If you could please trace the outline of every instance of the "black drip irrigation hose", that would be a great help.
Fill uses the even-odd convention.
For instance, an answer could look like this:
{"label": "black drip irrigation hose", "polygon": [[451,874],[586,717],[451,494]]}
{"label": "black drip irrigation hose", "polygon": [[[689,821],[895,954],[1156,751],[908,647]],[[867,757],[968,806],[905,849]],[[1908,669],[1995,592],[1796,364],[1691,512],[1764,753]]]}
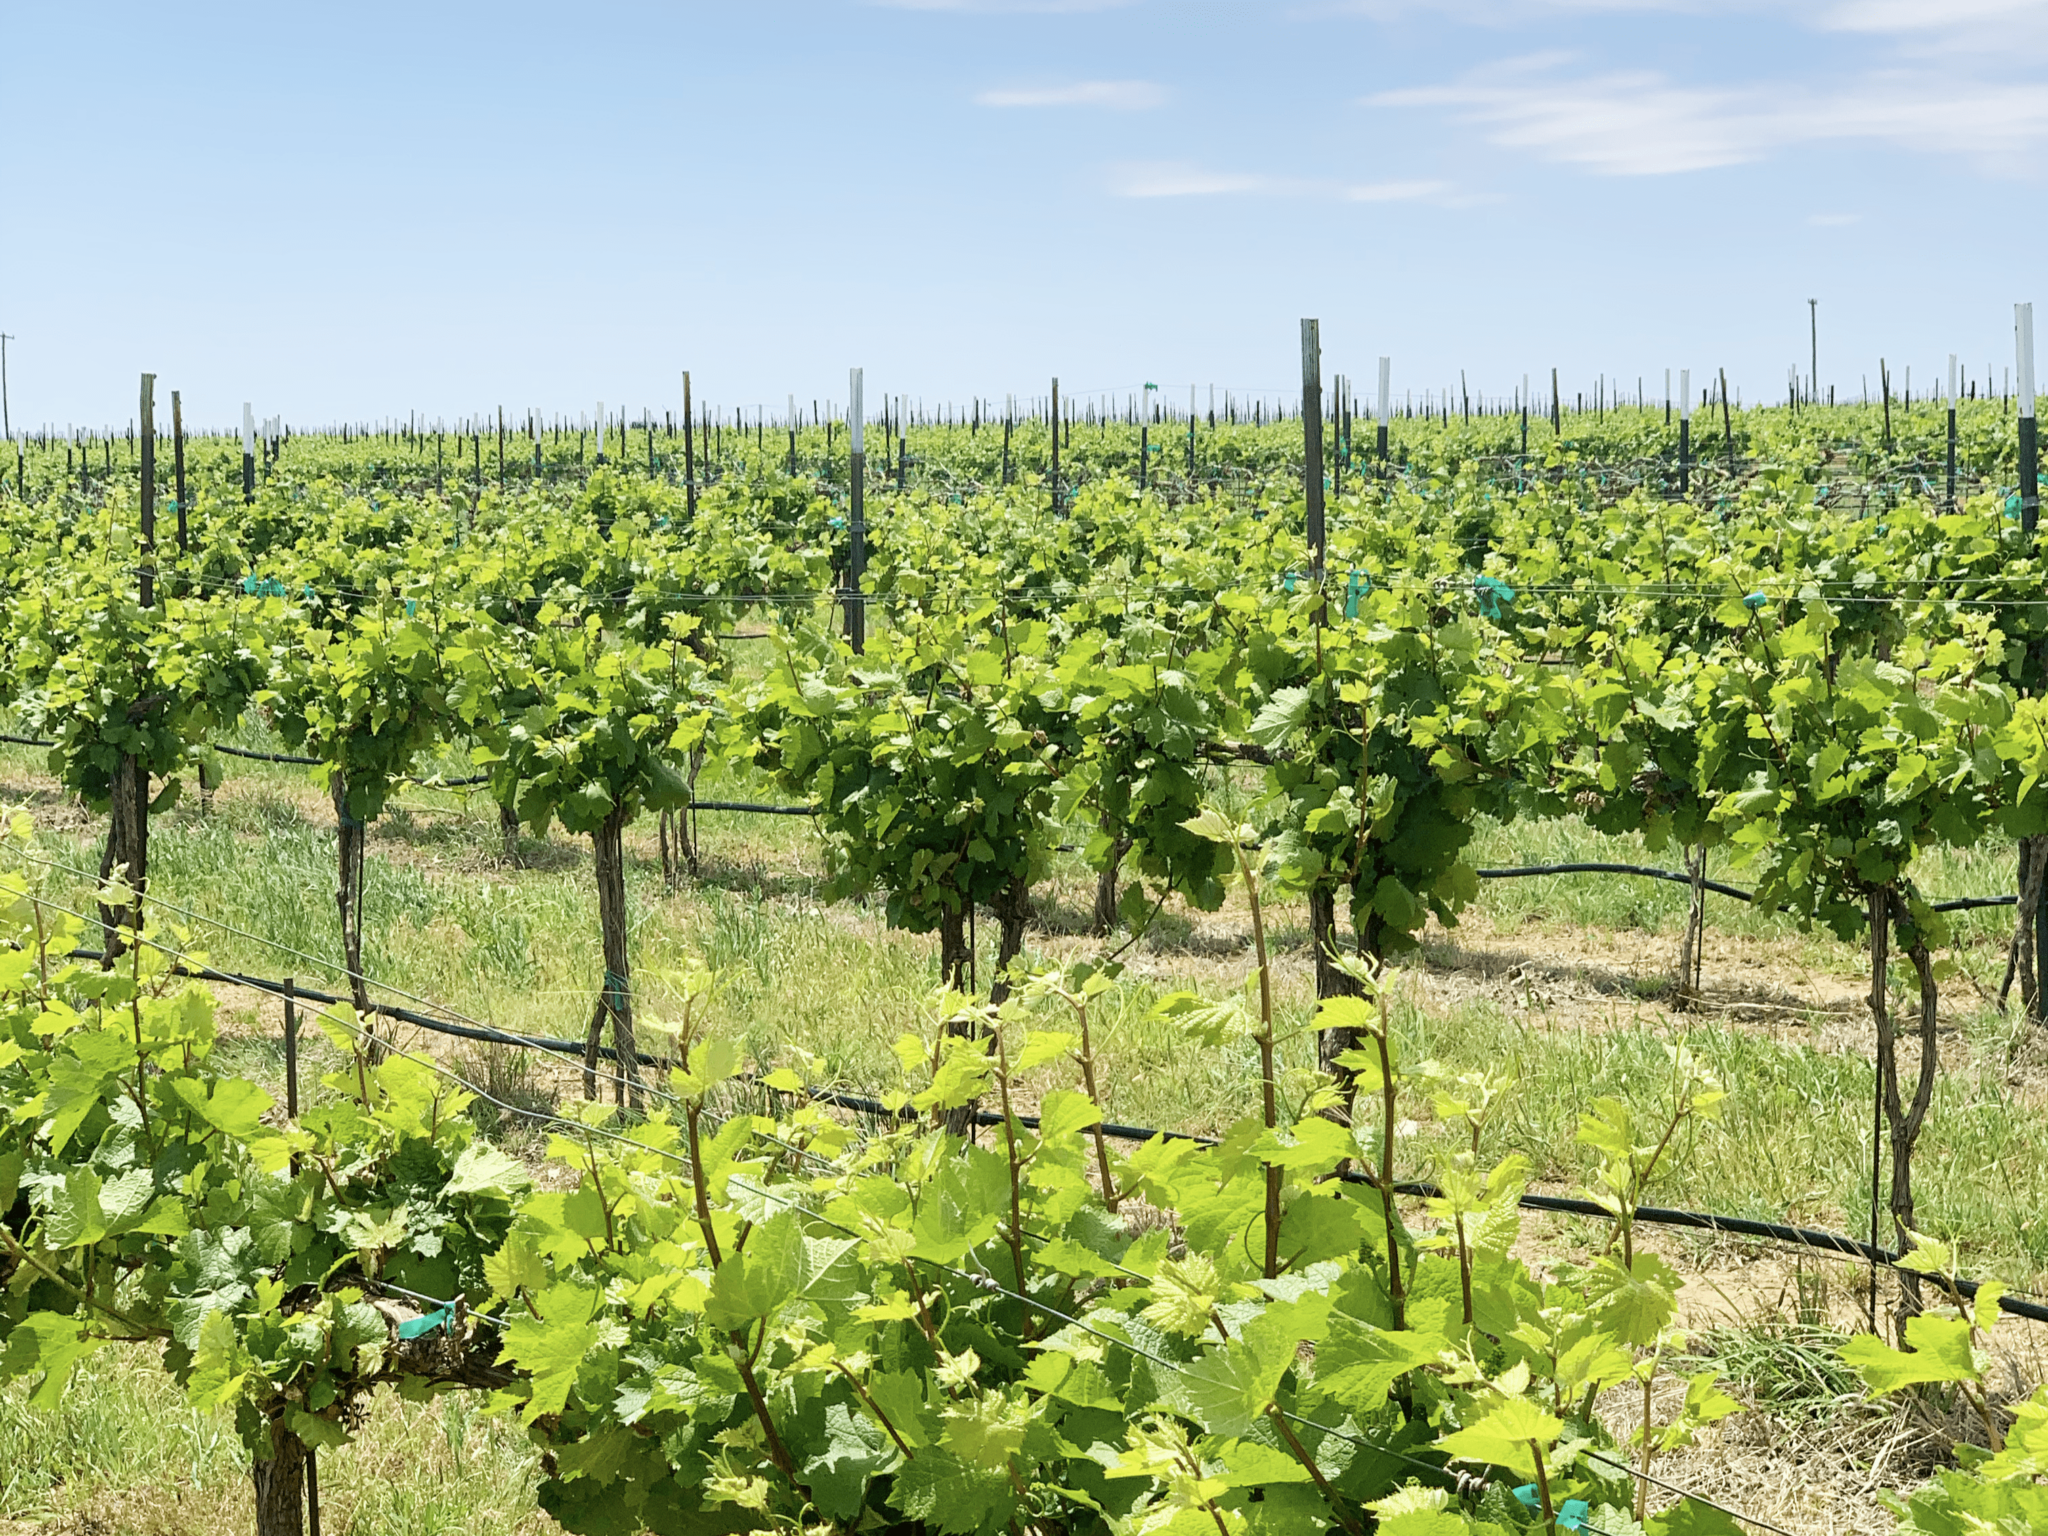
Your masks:
{"label": "black drip irrigation hose", "polygon": [[[1549,865],[1475,870],[1477,878],[1489,880],[1583,873],[1626,874],[1690,885],[1691,877],[1685,873],[1644,866],[1601,862],[1577,862]],[[1715,881],[1702,881],[1702,889],[1747,902],[1755,900],[1752,893]]]}
{"label": "black drip irrigation hose", "polygon": [[[1898,1269],[1900,1254],[1842,1234],[1713,1213],[1647,1206],[1637,1208],[1633,1219],[1649,1225],[1718,1232],[1818,1251]],[[585,1041],[531,1036],[451,1023],[395,1005],[372,1004],[372,1013],[447,1036],[582,1058],[588,1053]],[[335,994],[250,975],[179,963],[173,967],[177,974],[325,1004],[349,1001]],[[909,1109],[893,1109],[879,1100],[822,1089],[805,1089],[804,1094],[812,1102],[878,1118],[904,1120],[917,1118]],[[1518,1202],[1523,1209],[1612,1220],[1614,1214],[1594,1201],[1524,1192]],[[1142,1143],[1157,1139],[1217,1146],[1217,1137],[1104,1122],[1101,1133],[1118,1140]],[[2003,1312],[2033,1321],[2048,1322],[2048,1306],[2003,1293],[1998,1300]],[[1439,1186],[1425,1182],[1397,1183],[1395,1193],[1408,1198],[1442,1198]],[[1983,1282],[1940,1276],[1927,1277],[1973,1299]],[[1004,1125],[1004,1115],[978,1110],[970,1118],[977,1129]],[[1377,1185],[1371,1176],[1351,1170],[1339,1176],[1347,1184]],[[1040,1130],[1040,1117],[1020,1114],[1013,1117],[1024,1129]],[[72,950],[70,959],[102,961],[100,951]],[[666,1058],[635,1051],[642,1065],[660,1065]],[[617,1061],[617,1048],[599,1044],[598,1056]]]}
{"label": "black drip irrigation hose", "polygon": [[[1477,878],[1491,880],[1587,873],[1624,874],[1690,886],[1693,878],[1686,873],[1653,867],[1604,862],[1574,862],[1549,865],[1475,870]],[[1941,912],[2015,906],[2018,897],[2007,895],[1990,897],[1968,897],[1930,904],[1929,910]],[[1745,902],[1756,902],[1756,894],[1717,881],[1702,880],[1701,889]]]}
{"label": "black drip irrigation hose", "polygon": [[[455,1024],[395,1005],[371,1003],[371,1013],[453,1037],[582,1057],[586,1048],[583,1042],[526,1036],[489,1028]],[[288,988],[283,981],[178,962],[171,967],[175,974],[193,979],[230,984],[275,995],[324,1004],[350,1003],[351,999],[295,983]],[[71,960],[104,961],[104,952],[80,948],[69,952]],[[611,1047],[599,1046],[599,1055],[615,1059],[617,1052]],[[652,1064],[660,1059],[639,1052],[641,1062]]]}
{"label": "black drip irrigation hose", "polygon": [[[213,743],[210,750],[248,760],[296,766],[319,766],[324,760],[306,755],[266,752]],[[771,815],[813,815],[812,808],[706,801],[693,803],[690,809],[727,811]],[[453,779],[425,778],[415,775],[400,776],[406,781],[429,789],[452,789],[478,786],[489,782],[490,775],[484,774]],[[43,748],[55,748],[58,742],[8,734],[0,734],[0,743]]]}
{"label": "black drip irrigation hose", "polygon": [[[263,752],[216,743],[211,750],[245,759],[288,765],[319,766],[324,760],[304,755]],[[401,779],[423,787],[444,789],[475,786],[489,782],[489,775],[477,775],[455,779],[428,779],[413,775],[402,775]]]}
{"label": "black drip irrigation hose", "polygon": [[[1475,870],[1478,879],[1494,880],[1591,873],[1628,875],[1690,886],[1692,877],[1681,871],[1609,862],[1575,862],[1558,864]],[[816,807],[720,801],[694,801],[683,810],[778,816],[816,816]],[[1962,897],[1929,905],[1929,911],[1946,912],[2016,906],[2017,896]],[[314,766],[323,760],[305,756],[262,752],[218,744],[212,750],[247,759],[284,764]],[[433,780],[407,776],[414,784],[436,789],[471,787],[488,782],[490,775],[478,775],[459,779]],[[1703,880],[1701,889],[1744,902],[1755,902],[1755,894],[1718,881]],[[58,743],[2,733],[0,743],[49,748]],[[1059,845],[1056,851],[1070,853],[1082,851],[1079,845]]]}
{"label": "black drip irrigation hose", "polygon": [[[1827,1252],[1897,1269],[1901,1254],[1841,1234],[1743,1218],[1676,1209],[1644,1206],[1636,1209],[1633,1220],[1649,1224],[1726,1233]],[[1521,1208],[1613,1221],[1614,1214],[1592,1200],[1525,1193],[1518,1199]],[[2035,1321],[2048,1321],[2048,1305],[2000,1294],[2001,1310]],[[1927,1279],[1953,1287],[1965,1297],[1975,1298],[1983,1282],[1930,1274]],[[1395,1193],[1415,1198],[1441,1198],[1441,1190],[1429,1183],[1397,1183]],[[1349,1172],[1341,1176],[1346,1182],[1373,1185],[1377,1182],[1363,1173]]]}
{"label": "black drip irrigation hose", "polygon": [[317,765],[321,760],[313,757],[291,754],[273,753],[240,748],[223,744],[215,744],[211,749],[221,753],[251,760],[283,764],[311,766]]}
{"label": "black drip irrigation hose", "polygon": [[[1692,877],[1681,871],[1609,862],[1573,862],[1565,863],[1475,870],[1478,879],[1495,880],[1576,874],[1622,874],[1691,886]],[[815,807],[720,801],[693,801],[685,810],[776,816],[815,816]],[[212,750],[251,760],[315,767],[322,759],[298,755],[262,752],[219,744]],[[2016,895],[1960,898],[1931,904],[1930,911],[1945,912],[2015,906]],[[488,782],[489,774],[450,780],[428,780],[409,775],[410,781],[428,788],[448,789],[474,786]],[[1702,880],[1701,889],[1744,902],[1756,902],[1754,893],[1717,881]],[[47,748],[56,747],[56,742],[0,733],[0,743]],[[1060,845],[1057,852],[1081,852],[1078,845]]]}

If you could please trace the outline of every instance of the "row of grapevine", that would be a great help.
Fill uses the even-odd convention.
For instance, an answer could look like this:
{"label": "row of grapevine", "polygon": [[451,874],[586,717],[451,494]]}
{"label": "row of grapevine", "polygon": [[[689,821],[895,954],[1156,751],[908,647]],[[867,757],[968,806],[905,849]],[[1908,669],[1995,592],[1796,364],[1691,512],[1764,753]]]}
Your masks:
{"label": "row of grapevine", "polygon": [[[1402,951],[1428,916],[1451,919],[1472,888],[1459,856],[1474,816],[1590,812],[1600,826],[1736,849],[1760,877],[1760,896],[1852,932],[1879,898],[1902,922],[1913,909],[1910,855],[1929,841],[2027,834],[2029,608],[1994,606],[2032,575],[1994,507],[1946,515],[1903,502],[1876,541],[1866,521],[1799,506],[1797,467],[1762,477],[1718,523],[1644,497],[1591,507],[1577,485],[1540,485],[1500,502],[1476,473],[1438,487],[1372,486],[1340,501],[1328,559],[1344,587],[1318,587],[1284,501],[1171,510],[1117,481],[1083,492],[1051,523],[1022,495],[899,505],[877,534],[867,578],[891,625],[867,656],[836,651],[825,627],[797,625],[760,683],[725,688],[706,624],[731,624],[750,602],[825,613],[839,532],[828,498],[707,496],[686,529],[672,487],[603,475],[541,533],[508,501],[480,525],[446,518],[431,500],[325,504],[318,484],[286,523],[263,501],[219,519],[265,539],[255,595],[219,592],[229,541],[208,538],[156,608],[130,598],[119,508],[72,524],[47,546],[53,573],[25,617],[17,677],[25,719],[62,734],[65,782],[117,814],[107,860],[146,876],[142,809],[194,743],[258,698],[293,743],[318,750],[337,799],[344,951],[359,974],[361,825],[418,755],[447,739],[466,742],[508,816],[593,836],[600,848],[600,915],[611,945],[599,1012],[630,1028],[616,839],[634,812],[684,805],[701,764],[752,760],[821,808],[844,887],[886,891],[892,920],[942,933],[942,972],[959,977],[967,908],[994,905],[1014,953],[1029,879],[1077,812],[1092,826],[1105,877],[1127,852],[1134,912],[1164,893],[1212,902],[1215,874],[1177,832],[1218,759],[1259,762],[1285,885],[1308,900],[1326,996],[1344,988],[1327,958],[1343,924],[1371,955]],[[78,712],[100,662],[124,668],[156,649],[111,721]]]}
{"label": "row of grapevine", "polygon": [[[1603,1159],[1594,1190],[1614,1219],[1610,1244],[1591,1264],[1535,1273],[1514,1253],[1524,1166],[1479,1155],[1481,1133],[1512,1088],[1492,1079],[1433,1081],[1399,1059],[1377,969],[1348,965],[1362,995],[1324,1002],[1317,1021],[1358,1041],[1342,1062],[1376,1106],[1354,1130],[1323,1116],[1332,1087],[1280,1076],[1265,945],[1243,992],[1166,1003],[1194,1040],[1249,1039],[1263,1061],[1263,1102],[1214,1147],[1158,1140],[1118,1157],[1100,1135],[1087,1016],[1116,982],[1110,971],[1041,972],[981,1018],[994,1046],[939,1028],[903,1037],[896,1128],[864,1138],[810,1104],[787,1068],[766,1075],[767,1102],[733,1103],[740,1053],[698,1014],[668,1027],[677,1062],[655,1109],[622,1123],[605,1106],[557,1123],[548,1188],[473,1131],[469,1085],[420,1057],[369,1058],[370,1038],[346,1004],[319,1019],[341,1062],[316,1104],[280,1125],[266,1093],[216,1066],[211,999],[146,938],[110,973],[64,959],[85,925],[17,870],[0,876],[6,937],[22,960],[0,982],[11,1033],[0,1075],[15,1102],[46,1107],[0,1129],[0,1264],[10,1282],[3,1373],[36,1378],[34,1403],[53,1407],[80,1361],[111,1345],[155,1347],[194,1405],[231,1411],[254,1456],[258,1536],[297,1536],[308,1452],[344,1446],[369,1394],[481,1391],[543,1448],[542,1506],[574,1533],[896,1528],[985,1536],[1004,1530],[1462,1533],[1639,1528],[1654,1536],[1743,1530],[1706,1494],[1649,1513],[1658,1460],[1739,1407],[1706,1369],[1687,1379],[1681,1404],[1618,1443],[1592,1409],[1601,1392],[1624,1384],[1649,1404],[1679,1349],[1676,1273],[1635,1243],[1635,1213],[1725,1093],[1683,1048],[1672,1048],[1666,1111],[1647,1121],[1612,1099],[1587,1106],[1579,1137]],[[1989,1286],[1949,1315],[1915,1314],[1902,1352],[1866,1335],[1844,1351],[1875,1393],[1952,1382],[1983,1417],[1994,1458],[1915,1497],[1915,1530],[1949,1531],[1964,1514],[2039,1520],[2048,1399],[2024,1405],[2006,1440],[1981,1373],[2000,1298]],[[1420,1087],[1471,1128],[1474,1151],[1439,1172],[1441,1193],[1403,1214],[1395,1102]],[[1257,913],[1261,878],[1242,826],[1209,812],[1185,829],[1229,852]],[[989,1093],[1005,1106],[994,1149],[958,1139],[947,1113]],[[1030,1130],[1009,1112],[1014,1079],[1065,1062],[1074,1085],[1044,1093]],[[1914,1267],[1947,1285],[1954,1254],[1921,1244]],[[1142,1203],[1152,1218],[1135,1230],[1118,1208]]]}
{"label": "row of grapevine", "polygon": [[[1575,476],[1561,446],[1513,491],[1475,455],[1335,494],[1320,575],[1287,483],[1177,503],[1111,475],[1080,487],[1052,520],[1031,488],[898,497],[873,527],[865,598],[879,620],[858,656],[835,636],[845,532],[830,487],[767,472],[689,497],[659,477],[602,472],[569,493],[483,494],[471,505],[321,476],[195,499],[181,555],[139,547],[130,502],[57,497],[10,508],[9,702],[71,790],[111,813],[106,867],[146,893],[148,829],[215,738],[253,707],[319,765],[336,810],[338,918],[356,1005],[329,1022],[356,1069],[329,1082],[335,1100],[282,1132],[206,1062],[207,1028],[134,932],[147,896],[111,897],[102,919],[126,963],[96,977],[34,963],[17,974],[17,1103],[68,1094],[54,1120],[16,1122],[14,1260],[53,1288],[10,1326],[9,1369],[62,1374],[101,1339],[161,1337],[199,1400],[237,1405],[275,1483],[301,1444],[335,1443],[354,1397],[385,1380],[491,1387],[550,1445],[549,1507],[573,1529],[744,1529],[764,1519],[916,1520],[961,1533],[1022,1521],[1160,1529],[1513,1527],[1523,1505],[1440,1474],[1459,1459],[1524,1477],[1546,1521],[1573,1499],[1642,1512],[1587,1406],[1602,1385],[1659,1368],[1675,1286],[1628,1233],[1669,1131],[1595,1105],[1586,1138],[1608,1157],[1619,1254],[1560,1285],[1508,1257],[1519,1169],[1473,1165],[1418,1237],[1396,1207],[1393,1139],[1355,1099],[1391,1104],[1401,1076],[1375,995],[1382,967],[1472,899],[1475,819],[1565,815],[1739,858],[1765,900],[1907,955],[1921,983],[1921,1081],[1889,1085],[1894,1226],[1911,1241],[1911,1155],[1929,1093],[1941,923],[1913,883],[1921,850],[2048,831],[2034,544],[1989,496],[1950,513],[1911,495],[1865,519],[1814,496],[1826,455],[1801,422],[1774,422],[1788,450],[1709,512]],[[965,982],[964,914],[994,911],[1005,965],[986,1004],[955,998],[905,1050],[900,1103],[930,1120],[868,1141],[801,1102],[704,1123],[741,1063],[722,1042],[683,1032],[668,1085],[638,1080],[622,840],[634,815],[686,806],[702,776],[752,767],[815,806],[836,889],[883,894],[893,923],[939,934],[941,976]],[[578,1189],[535,1194],[452,1113],[461,1090],[373,1036],[359,947],[364,833],[396,783],[451,747],[467,754],[508,816],[592,837],[604,960],[590,1032],[611,1020],[627,1132],[592,1116],[556,1144]],[[1051,1104],[1035,1132],[1006,1117],[1011,1076],[1071,1056],[1087,1085],[1086,1006],[1107,977],[1030,975],[1019,967],[1029,884],[1077,825],[1132,922],[1171,898],[1213,909],[1230,883],[1306,902],[1317,952],[1323,1080],[1279,1082],[1268,988],[1175,1005],[1194,1037],[1251,1039],[1267,1062],[1262,1106],[1212,1154],[1162,1142],[1112,1160],[1088,1092]],[[500,1309],[394,1337],[372,1304],[381,1282]],[[11,911],[25,955],[61,954],[75,935],[23,887]],[[1005,1102],[999,1150],[958,1148],[959,1111],[990,1094]],[[1709,1115],[1718,1090],[1682,1052],[1672,1061],[1677,1114]],[[736,668],[719,637],[765,616],[774,632],[765,666]],[[1120,1198],[1142,1199],[1169,1223],[1141,1239],[1114,1220]],[[1226,783],[1252,807],[1243,826],[1202,809]],[[1882,1072],[1892,1068],[1882,977],[1874,987]],[[1720,1410],[1708,1383],[1673,1436]],[[1081,1015],[1079,1034],[1041,1028],[1047,1007]]]}

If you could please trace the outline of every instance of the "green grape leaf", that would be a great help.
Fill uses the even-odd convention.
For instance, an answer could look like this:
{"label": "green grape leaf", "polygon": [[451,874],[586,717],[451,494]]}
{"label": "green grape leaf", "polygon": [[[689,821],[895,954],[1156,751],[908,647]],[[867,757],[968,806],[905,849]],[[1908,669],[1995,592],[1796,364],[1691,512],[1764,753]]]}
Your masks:
{"label": "green grape leaf", "polygon": [[1597,1263],[1586,1290],[1600,1320],[1619,1341],[1644,1349],[1651,1346],[1676,1313],[1678,1275],[1661,1259],[1650,1253],[1637,1253],[1630,1268],[1624,1268],[1617,1258],[1604,1255]]}
{"label": "green grape leaf", "polygon": [[14,1379],[35,1370],[41,1376],[28,1402],[38,1410],[54,1411],[76,1365],[100,1346],[100,1341],[85,1333],[83,1319],[45,1312],[33,1312],[16,1325],[8,1337],[4,1353],[0,1353],[0,1375]]}
{"label": "green grape leaf", "polygon": [[744,1252],[728,1253],[717,1268],[705,1309],[707,1319],[726,1330],[739,1329],[770,1315],[803,1292],[808,1258],[797,1214],[786,1211],[753,1230]]}
{"label": "green grape leaf", "polygon": [[1648,1519],[1644,1524],[1649,1536],[1747,1536],[1747,1527],[1720,1510],[1693,1499],[1682,1499],[1669,1509]]}
{"label": "green grape leaf", "polygon": [[511,1198],[532,1186],[532,1176],[523,1165],[488,1142],[479,1140],[464,1149],[454,1166],[444,1192],[449,1195],[489,1193]]}
{"label": "green grape leaf", "polygon": [[887,1470],[900,1456],[881,1428],[846,1402],[832,1402],[824,1408],[823,1444],[803,1463],[806,1485],[826,1515],[850,1523],[860,1519],[870,1478]]}
{"label": "green grape leaf", "polygon": [[1042,1139],[1049,1143],[1076,1136],[1101,1122],[1102,1116],[1095,1104],[1083,1094],[1071,1090],[1055,1089],[1046,1093],[1041,1100],[1039,1133]]}
{"label": "green grape leaf", "polygon": [[1972,1348],[1970,1324],[1962,1320],[1922,1313],[1906,1320],[1906,1337],[1912,1352],[1897,1351],[1873,1335],[1859,1335],[1842,1346],[1841,1354],[1874,1394],[1884,1395],[1918,1383],[1981,1381],[1981,1371]]}
{"label": "green grape leaf", "polygon": [[924,1379],[910,1371],[888,1371],[873,1375],[867,1383],[870,1396],[905,1442],[915,1450],[935,1444],[936,1426],[927,1405],[927,1394]]}
{"label": "green grape leaf", "polygon": [[949,1536],[991,1536],[1013,1517],[1018,1504],[1008,1476],[1002,1470],[976,1467],[934,1446],[903,1466],[895,1477],[890,1501],[905,1517]]}
{"label": "green grape leaf", "polygon": [[1409,1329],[1398,1331],[1379,1328],[1342,1312],[1332,1313],[1328,1336],[1318,1344],[1315,1363],[1316,1385],[1342,1403],[1353,1415],[1362,1418],[1384,1406],[1393,1383],[1407,1372],[1435,1363],[1450,1343],[1447,1331],[1449,1304],[1443,1299],[1417,1300],[1408,1305]]}
{"label": "green grape leaf", "polygon": [[933,1263],[952,1264],[996,1234],[1008,1199],[1008,1166],[1005,1159],[969,1143],[957,1158],[948,1159],[925,1195],[912,1224],[914,1256]]}
{"label": "green grape leaf", "polygon": [[529,1234],[516,1233],[509,1236],[499,1249],[484,1260],[484,1273],[494,1295],[511,1300],[521,1291],[536,1293],[545,1288],[548,1281],[547,1264]]}
{"label": "green grape leaf", "polygon": [[1555,1445],[1564,1428],[1563,1422],[1526,1399],[1517,1397],[1506,1400],[1476,1423],[1438,1439],[1437,1448],[1454,1459],[1503,1466],[1523,1477],[1534,1478],[1536,1468],[1532,1443],[1546,1450]]}
{"label": "green grape leaf", "polygon": [[1258,712],[1247,732],[1251,740],[1269,748],[1277,747],[1306,723],[1310,713],[1312,698],[1308,689],[1296,687],[1287,687],[1276,690]]}
{"label": "green grape leaf", "polygon": [[1030,1032],[1023,1048],[1012,1062],[1012,1073],[1024,1074],[1064,1059],[1078,1049],[1079,1037],[1071,1033],[1041,1029]]}
{"label": "green grape leaf", "polygon": [[248,1141],[258,1133],[263,1115],[275,1104],[274,1098],[246,1079],[224,1078],[215,1082],[210,1092],[206,1083],[194,1078],[178,1077],[171,1080],[171,1088],[187,1106],[203,1120],[235,1141]]}
{"label": "green grape leaf", "polygon": [[537,1300],[538,1317],[513,1313],[505,1329],[503,1361],[522,1367],[529,1379],[530,1393],[522,1418],[528,1425],[544,1415],[562,1412],[584,1362],[599,1343],[599,1329],[594,1319],[601,1298],[597,1291],[571,1283],[553,1286]]}

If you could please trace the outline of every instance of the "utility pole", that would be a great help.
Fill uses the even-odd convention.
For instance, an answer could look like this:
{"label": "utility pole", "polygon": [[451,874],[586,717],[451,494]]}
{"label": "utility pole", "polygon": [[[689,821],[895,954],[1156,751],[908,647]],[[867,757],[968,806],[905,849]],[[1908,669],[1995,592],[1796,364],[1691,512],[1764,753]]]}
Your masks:
{"label": "utility pole", "polygon": [[1817,352],[1817,299],[1809,298],[1810,318],[1811,363],[1810,386],[1817,403],[1818,395]]}
{"label": "utility pole", "polygon": [[0,333],[0,436],[11,442],[11,413],[8,407],[7,386],[6,343],[15,338],[5,333]]}

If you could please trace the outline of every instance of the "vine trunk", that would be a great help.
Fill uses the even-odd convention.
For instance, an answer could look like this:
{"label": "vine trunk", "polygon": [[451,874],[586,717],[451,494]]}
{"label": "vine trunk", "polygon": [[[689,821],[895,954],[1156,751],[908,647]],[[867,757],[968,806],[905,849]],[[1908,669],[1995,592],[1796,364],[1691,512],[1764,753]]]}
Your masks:
{"label": "vine trunk", "polygon": [[252,1466],[257,1536],[304,1536],[304,1498],[306,1447],[302,1439],[279,1419],[271,1421],[269,1455]]}
{"label": "vine trunk", "polygon": [[628,817],[624,810],[615,808],[592,833],[604,969],[602,1012],[610,1013],[617,1071],[614,1084],[616,1101],[637,1110],[643,1107],[644,1097],[633,1020],[623,846],[623,831]]}
{"label": "vine trunk", "polygon": [[2034,836],[2018,839],[2018,893],[2014,930],[2009,944],[2008,961],[1998,998],[2001,1011],[2006,1006],[2013,984],[2018,981],[2023,1011],[2028,1020],[2037,1024],[2043,1021],[2040,975],[2042,967],[2040,936],[2044,884],[2048,884],[2048,836]]}
{"label": "vine trunk", "polygon": [[367,829],[365,823],[351,814],[348,804],[348,782],[346,774],[338,770],[331,776],[330,789],[338,827],[338,883],[336,897],[339,912],[344,959],[353,1005],[365,1031],[366,1051],[373,1066],[383,1059],[384,1044],[370,1025],[371,1005],[362,963],[362,917]]}
{"label": "vine trunk", "polygon": [[[1364,995],[1359,981],[1335,963],[1340,941],[1336,918],[1337,888],[1324,882],[1311,887],[1308,896],[1311,939],[1314,955],[1317,1000]],[[1343,1099],[1338,1113],[1347,1125],[1350,1120],[1355,1092],[1355,1075],[1337,1064],[1339,1056],[1358,1048],[1361,1038],[1359,1030],[1345,1025],[1318,1030],[1318,1066],[1337,1081]]]}
{"label": "vine trunk", "polygon": [[132,932],[141,926],[141,901],[147,886],[149,777],[147,769],[138,757],[124,754],[119,760],[110,789],[110,815],[108,839],[101,867],[102,883],[121,876],[134,895],[122,905],[98,904],[104,939],[103,950],[109,962],[125,948],[125,930]]}

